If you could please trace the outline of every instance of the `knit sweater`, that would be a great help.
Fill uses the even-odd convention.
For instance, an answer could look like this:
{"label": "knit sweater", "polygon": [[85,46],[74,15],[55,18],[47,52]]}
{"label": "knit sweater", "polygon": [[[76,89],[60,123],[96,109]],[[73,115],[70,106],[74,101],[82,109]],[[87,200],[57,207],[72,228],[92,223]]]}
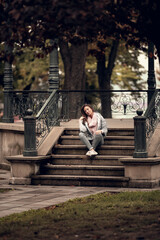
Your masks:
{"label": "knit sweater", "polygon": [[[107,125],[106,121],[100,113],[96,112],[94,113],[97,118],[97,130],[102,130],[103,137],[104,136],[106,136],[108,131]],[[83,132],[86,136],[89,139],[87,140],[91,140],[93,139],[93,135],[91,131],[87,122],[86,120],[84,124],[83,125],[83,120],[79,120],[79,124],[80,132]]]}

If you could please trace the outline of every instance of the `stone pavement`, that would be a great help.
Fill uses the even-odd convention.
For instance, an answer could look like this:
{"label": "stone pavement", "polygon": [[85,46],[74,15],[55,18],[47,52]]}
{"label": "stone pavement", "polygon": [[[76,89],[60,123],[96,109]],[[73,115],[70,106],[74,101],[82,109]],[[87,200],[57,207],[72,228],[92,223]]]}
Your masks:
{"label": "stone pavement", "polygon": [[[8,183],[10,175],[10,172],[5,170],[0,169],[0,189],[12,189],[4,193],[0,193],[0,218],[14,213],[18,213],[32,209],[38,209],[51,206],[57,204],[64,202],[70,199],[74,199],[75,198],[88,196],[94,194],[105,192],[111,192],[134,191],[151,191],[156,189],[137,189],[119,188],[97,187],[88,187],[66,186],[44,186],[22,185],[9,185]],[[160,190],[159,188],[155,190]]]}

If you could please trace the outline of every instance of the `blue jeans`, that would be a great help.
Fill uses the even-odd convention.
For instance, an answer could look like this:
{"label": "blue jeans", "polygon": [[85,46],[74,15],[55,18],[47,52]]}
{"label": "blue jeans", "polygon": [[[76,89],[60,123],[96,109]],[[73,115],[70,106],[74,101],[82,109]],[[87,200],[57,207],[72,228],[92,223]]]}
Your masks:
{"label": "blue jeans", "polygon": [[96,134],[93,136],[93,140],[88,140],[88,139],[85,135],[84,133],[80,132],[79,135],[81,141],[86,145],[89,150],[93,148],[95,149],[103,143],[103,138],[102,134]]}

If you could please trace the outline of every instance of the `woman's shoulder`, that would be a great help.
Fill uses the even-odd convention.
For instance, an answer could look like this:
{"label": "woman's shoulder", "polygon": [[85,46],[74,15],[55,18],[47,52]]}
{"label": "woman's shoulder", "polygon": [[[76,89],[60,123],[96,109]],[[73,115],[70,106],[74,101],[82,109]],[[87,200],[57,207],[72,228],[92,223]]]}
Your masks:
{"label": "woman's shoulder", "polygon": [[98,118],[103,120],[104,118],[101,113],[97,112],[95,112],[95,113]]}
{"label": "woman's shoulder", "polygon": [[101,113],[97,112],[95,112],[96,115],[100,117],[102,117]]}

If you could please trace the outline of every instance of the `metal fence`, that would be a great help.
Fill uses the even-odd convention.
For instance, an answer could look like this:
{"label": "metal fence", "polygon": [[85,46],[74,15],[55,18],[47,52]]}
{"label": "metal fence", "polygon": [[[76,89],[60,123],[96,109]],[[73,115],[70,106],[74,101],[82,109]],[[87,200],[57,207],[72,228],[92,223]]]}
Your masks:
{"label": "metal fence", "polygon": [[53,91],[45,103],[36,116],[36,136],[37,134],[36,141],[36,146],[37,148],[41,145],[44,140],[48,135],[51,130],[54,126],[58,125],[59,121],[58,106],[58,95],[56,90],[54,91]]}
{"label": "metal fence", "polygon": [[[137,90],[133,91],[125,90],[114,90],[110,91],[90,90],[81,91],[75,90],[77,91],[58,90],[57,104],[59,117],[60,120],[65,121],[72,118],[79,118],[80,114],[80,110],[81,106],[85,103],[91,104],[93,106],[94,110],[100,112],[104,117],[121,118],[131,118],[135,116],[137,109],[141,109],[145,112],[147,108],[147,90],[141,91]],[[12,113],[14,117],[21,119],[25,116],[28,109],[32,110],[34,115],[38,114],[38,113],[47,100],[51,92],[45,91],[11,91],[12,99]],[[110,116],[107,114],[110,110]],[[55,104],[55,102],[52,103]]]}
{"label": "metal fence", "polygon": [[45,103],[50,94],[49,93],[48,91],[13,91],[13,99],[12,106],[13,116],[19,116],[17,117],[22,118],[26,115],[26,111],[29,109],[31,109],[32,110],[34,115],[36,115],[40,110]]}
{"label": "metal fence", "polygon": [[[146,137],[148,142],[152,135],[156,127],[159,122],[160,116],[160,90],[156,90],[148,106],[148,90],[136,91],[123,90],[103,91],[94,90],[82,91],[78,91],[56,90],[52,92],[46,91],[11,91],[10,96],[12,99],[12,112],[13,116],[23,120],[26,115],[27,110],[31,109],[35,118],[36,134],[36,148],[38,148],[44,140],[51,130],[53,126],[58,125],[60,121],[66,121],[72,118],[79,118],[80,114],[80,110],[81,106],[85,103],[91,104],[93,106],[94,110],[99,112],[104,116],[106,112],[110,111],[112,118],[132,118],[137,115],[137,110],[140,109],[145,113],[146,121]],[[0,109],[1,113],[4,110]],[[1,91],[1,97],[3,94]],[[1,104],[3,107],[3,102]]]}
{"label": "metal fence", "polygon": [[[136,114],[136,110],[141,109],[145,112],[147,108],[147,94],[148,94],[146,90],[142,91],[117,90],[109,91],[88,90],[88,91],[67,91],[62,90],[64,91],[59,91],[59,93],[62,99],[66,98],[64,103],[62,100],[60,105],[62,108],[62,104],[64,109],[68,109],[64,114],[63,110],[62,113],[63,119],[78,118],[79,119],[81,106],[85,103],[91,104],[94,109],[94,110],[99,112],[106,118],[110,117],[115,118],[133,118]],[[110,114],[107,113],[110,111]]]}
{"label": "metal fence", "polygon": [[160,121],[160,90],[157,89],[154,93],[154,94],[151,100],[146,112],[145,111],[146,123],[146,134],[147,142],[149,142],[149,139],[150,141],[152,134],[153,136],[154,130],[155,130],[157,126]]}

